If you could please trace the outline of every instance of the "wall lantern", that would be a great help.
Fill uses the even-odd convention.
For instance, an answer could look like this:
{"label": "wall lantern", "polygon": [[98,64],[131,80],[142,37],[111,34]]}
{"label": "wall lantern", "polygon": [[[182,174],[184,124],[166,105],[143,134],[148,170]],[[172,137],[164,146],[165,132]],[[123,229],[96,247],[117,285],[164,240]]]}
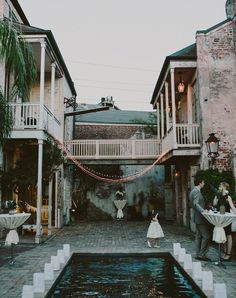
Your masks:
{"label": "wall lantern", "polygon": [[184,93],[185,87],[184,81],[182,79],[182,73],[180,73],[180,79],[179,83],[177,87],[179,93]]}
{"label": "wall lantern", "polygon": [[216,136],[215,138],[215,133],[210,133],[208,139],[205,141],[207,149],[208,154],[208,158],[209,157],[213,160],[217,157],[219,156],[218,150],[219,148],[219,140]]}
{"label": "wall lantern", "polygon": [[173,172],[174,178],[179,178],[180,176],[180,171],[179,170],[175,168]]}

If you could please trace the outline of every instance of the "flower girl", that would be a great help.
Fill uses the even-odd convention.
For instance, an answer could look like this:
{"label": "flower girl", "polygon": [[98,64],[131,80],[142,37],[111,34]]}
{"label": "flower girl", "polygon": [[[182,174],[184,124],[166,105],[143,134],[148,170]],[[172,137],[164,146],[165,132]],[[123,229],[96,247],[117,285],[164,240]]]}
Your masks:
{"label": "flower girl", "polygon": [[158,213],[153,210],[152,209],[151,218],[151,222],[148,229],[147,234],[147,243],[149,247],[153,247],[151,246],[154,245],[154,247],[158,248],[160,247],[158,243],[158,238],[164,237],[164,234],[162,229],[157,218],[158,217]]}

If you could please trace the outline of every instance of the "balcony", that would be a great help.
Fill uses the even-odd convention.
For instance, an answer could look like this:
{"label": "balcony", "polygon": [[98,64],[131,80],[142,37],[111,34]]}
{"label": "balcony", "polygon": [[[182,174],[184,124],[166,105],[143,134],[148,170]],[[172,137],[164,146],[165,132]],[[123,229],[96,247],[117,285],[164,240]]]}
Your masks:
{"label": "balcony", "polygon": [[[50,112],[48,108],[44,105],[41,112],[40,105],[39,103],[10,103],[11,110],[13,117],[13,127],[12,138],[25,138],[28,136],[29,138],[33,137],[37,138],[38,132],[43,131],[57,139],[62,141],[62,131],[61,124],[57,118]],[[39,114],[42,113],[42,118]]]}
{"label": "balcony", "polygon": [[122,139],[118,140],[117,139],[93,140],[88,139],[84,140],[77,140],[65,141],[64,145],[70,156],[73,158],[81,160],[148,160],[155,160],[162,155],[162,159],[165,160],[169,153],[175,151],[175,155],[187,155],[185,156],[197,155],[200,149],[199,124],[176,124],[176,137],[172,128],[169,130],[167,135],[163,138],[162,142],[156,139],[130,139],[126,140]]}
{"label": "balcony", "polygon": [[125,140],[123,139],[119,140],[111,139],[109,140],[79,140],[65,141],[64,144],[67,150],[74,158],[82,160],[91,159],[89,160],[110,159],[116,160],[125,159],[157,159],[161,152],[160,147],[160,140],[150,139],[143,140],[131,139]]}

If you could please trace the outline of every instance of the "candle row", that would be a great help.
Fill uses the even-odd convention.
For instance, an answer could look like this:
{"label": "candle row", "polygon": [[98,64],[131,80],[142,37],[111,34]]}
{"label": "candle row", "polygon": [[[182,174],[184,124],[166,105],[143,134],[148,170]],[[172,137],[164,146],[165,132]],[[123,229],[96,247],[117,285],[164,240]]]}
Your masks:
{"label": "candle row", "polygon": [[173,246],[173,252],[174,256],[179,263],[182,263],[183,267],[185,270],[195,281],[202,289],[206,294],[208,297],[221,298],[227,298],[227,292],[225,283],[213,283],[213,275],[212,271],[203,271],[202,269],[201,262],[194,262],[193,263],[191,254],[186,254],[186,249],[181,247],[180,243],[174,243]]}
{"label": "candle row", "polygon": [[68,244],[63,244],[63,249],[61,249],[57,250],[57,255],[55,256],[51,256],[51,258],[50,263],[45,263],[44,268],[44,272],[34,273],[33,274],[33,285],[23,285],[22,292],[22,298],[35,298],[44,297],[45,291],[49,289],[56,278],[58,276],[59,272],[71,256],[70,249],[70,245]]}

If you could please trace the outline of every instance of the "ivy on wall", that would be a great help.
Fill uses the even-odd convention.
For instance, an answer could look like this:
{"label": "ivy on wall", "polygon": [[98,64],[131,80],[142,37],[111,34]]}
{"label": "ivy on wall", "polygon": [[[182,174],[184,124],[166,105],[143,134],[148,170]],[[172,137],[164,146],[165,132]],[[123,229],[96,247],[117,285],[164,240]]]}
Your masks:
{"label": "ivy on wall", "polygon": [[205,185],[202,191],[204,197],[207,201],[212,202],[214,198],[216,192],[219,186],[220,182],[226,182],[229,184],[230,188],[230,194],[233,199],[235,199],[236,198],[235,191],[235,179],[232,171],[223,171],[221,172],[217,169],[210,169],[206,170],[199,170],[196,174],[197,177],[201,177],[205,181]]}

